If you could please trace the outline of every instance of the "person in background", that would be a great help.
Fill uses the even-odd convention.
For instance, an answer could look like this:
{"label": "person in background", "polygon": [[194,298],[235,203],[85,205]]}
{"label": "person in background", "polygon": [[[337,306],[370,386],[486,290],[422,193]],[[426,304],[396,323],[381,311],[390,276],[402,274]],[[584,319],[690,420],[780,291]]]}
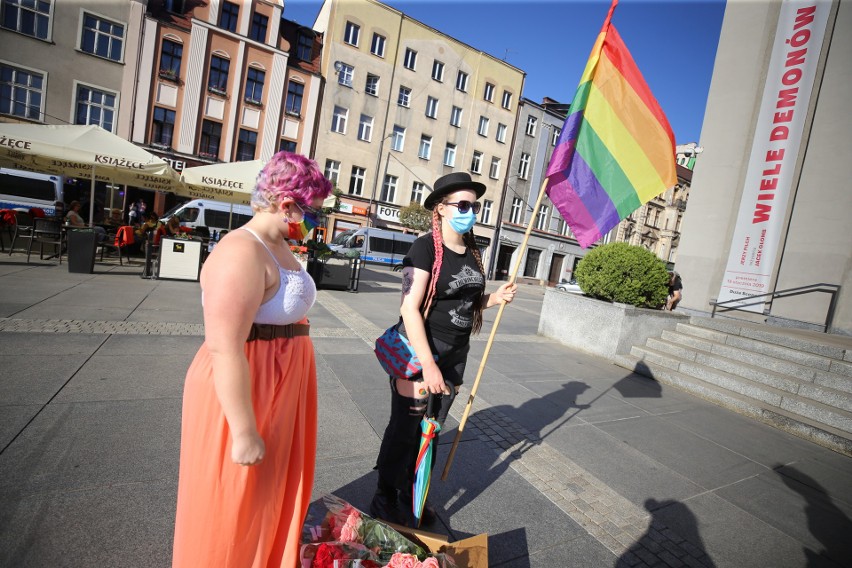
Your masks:
{"label": "person in background", "polygon": [[681,277],[677,271],[669,271],[669,279],[668,290],[669,292],[666,305],[666,310],[673,311],[681,300],[682,298],[682,292],[683,286]]}
{"label": "person in background", "polygon": [[176,215],[171,215],[173,216],[169,217],[165,225],[165,233],[167,236],[174,237],[183,234],[181,227],[180,221]]}
{"label": "person in background", "polygon": [[135,230],[137,241],[144,241],[147,236],[155,232],[159,223],[158,217],[156,213],[152,212],[147,214],[143,214],[143,223]]}
{"label": "person in background", "polygon": [[139,221],[139,214],[137,204],[138,203],[134,202],[129,206],[127,217],[128,225],[135,226]]}
{"label": "person in background", "polygon": [[[69,205],[69,210],[65,218],[67,226],[79,228],[87,228],[88,226],[80,213],[82,206],[79,201],[72,201]],[[95,225],[92,228],[96,234],[97,241],[102,242],[106,237],[106,230],[102,227]]]}
{"label": "person in background", "polygon": [[298,566],[302,528],[311,499],[316,457],[317,427],[317,392],[315,358],[306,316],[316,297],[316,286],[286,245],[291,226],[303,222],[305,212],[319,208],[333,188],[314,161],[297,154],[279,151],[260,172],[251,200],[254,218],[222,239],[202,266],[201,281],[205,339],[187,373],[184,394],[173,567],[208,567],[232,568],[277,566],[291,568]]}
{"label": "person in background", "polygon": [[[432,230],[415,240],[403,262],[401,317],[400,333],[408,338],[423,366],[422,376],[414,380],[390,378],[391,416],[383,436],[375,468],[378,472],[378,487],[370,506],[370,515],[392,522],[413,526],[412,503],[412,487],[421,434],[420,424],[432,397],[437,421],[442,427],[462,383],[472,334],[481,331],[483,309],[513,301],[518,286],[507,282],[490,294],[485,294],[485,272],[472,230],[481,205],[477,200],[485,193],[485,185],[473,181],[466,172],[447,174],[436,180],[433,191],[425,200],[424,207],[432,212]],[[436,522],[435,510],[427,504],[423,511],[422,522],[427,525]]]}
{"label": "person in background", "polygon": [[107,223],[113,226],[121,226],[123,223],[122,219],[121,210],[117,208],[113,208],[110,213],[110,217],[107,221]]}

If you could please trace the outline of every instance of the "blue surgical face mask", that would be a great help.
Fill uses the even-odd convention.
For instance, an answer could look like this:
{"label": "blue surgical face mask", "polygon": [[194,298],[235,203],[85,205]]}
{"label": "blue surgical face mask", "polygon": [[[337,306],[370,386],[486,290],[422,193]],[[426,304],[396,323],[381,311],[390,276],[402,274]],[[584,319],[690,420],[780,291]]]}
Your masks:
{"label": "blue surgical face mask", "polygon": [[462,213],[456,208],[453,213],[453,215],[449,220],[449,224],[454,231],[460,234],[464,234],[470,231],[474,226],[476,222],[476,216],[470,208],[466,213]]}

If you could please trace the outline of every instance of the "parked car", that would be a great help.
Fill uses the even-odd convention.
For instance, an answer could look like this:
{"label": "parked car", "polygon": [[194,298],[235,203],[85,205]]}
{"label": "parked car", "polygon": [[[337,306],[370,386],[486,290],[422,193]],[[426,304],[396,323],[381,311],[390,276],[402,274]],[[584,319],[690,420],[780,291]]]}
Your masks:
{"label": "parked car", "polygon": [[580,287],[574,279],[572,279],[568,281],[563,280],[555,286],[557,290],[559,290],[571,293],[580,294],[584,294]]}

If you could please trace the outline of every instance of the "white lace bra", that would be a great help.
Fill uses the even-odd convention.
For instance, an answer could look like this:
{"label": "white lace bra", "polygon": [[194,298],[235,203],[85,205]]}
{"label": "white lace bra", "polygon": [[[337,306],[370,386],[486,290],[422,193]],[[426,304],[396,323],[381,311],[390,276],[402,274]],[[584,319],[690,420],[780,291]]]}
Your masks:
{"label": "white lace bra", "polygon": [[253,321],[260,324],[285,325],[302,321],[316,300],[316,288],[312,279],[304,269],[290,270],[282,267],[275,256],[263,240],[250,228],[242,227],[251,234],[266,248],[279,270],[280,282],[278,289],[273,297],[261,304]]}

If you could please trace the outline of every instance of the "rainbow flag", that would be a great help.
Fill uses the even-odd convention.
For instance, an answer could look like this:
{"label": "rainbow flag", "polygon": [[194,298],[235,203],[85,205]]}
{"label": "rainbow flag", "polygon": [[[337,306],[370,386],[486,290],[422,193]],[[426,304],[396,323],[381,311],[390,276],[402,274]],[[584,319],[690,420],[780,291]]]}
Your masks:
{"label": "rainbow flag", "polygon": [[546,193],[566,221],[583,248],[590,246],[643,204],[676,184],[674,135],[664,114],[611,21],[618,0],[614,0],[592,51],[548,167]]}

